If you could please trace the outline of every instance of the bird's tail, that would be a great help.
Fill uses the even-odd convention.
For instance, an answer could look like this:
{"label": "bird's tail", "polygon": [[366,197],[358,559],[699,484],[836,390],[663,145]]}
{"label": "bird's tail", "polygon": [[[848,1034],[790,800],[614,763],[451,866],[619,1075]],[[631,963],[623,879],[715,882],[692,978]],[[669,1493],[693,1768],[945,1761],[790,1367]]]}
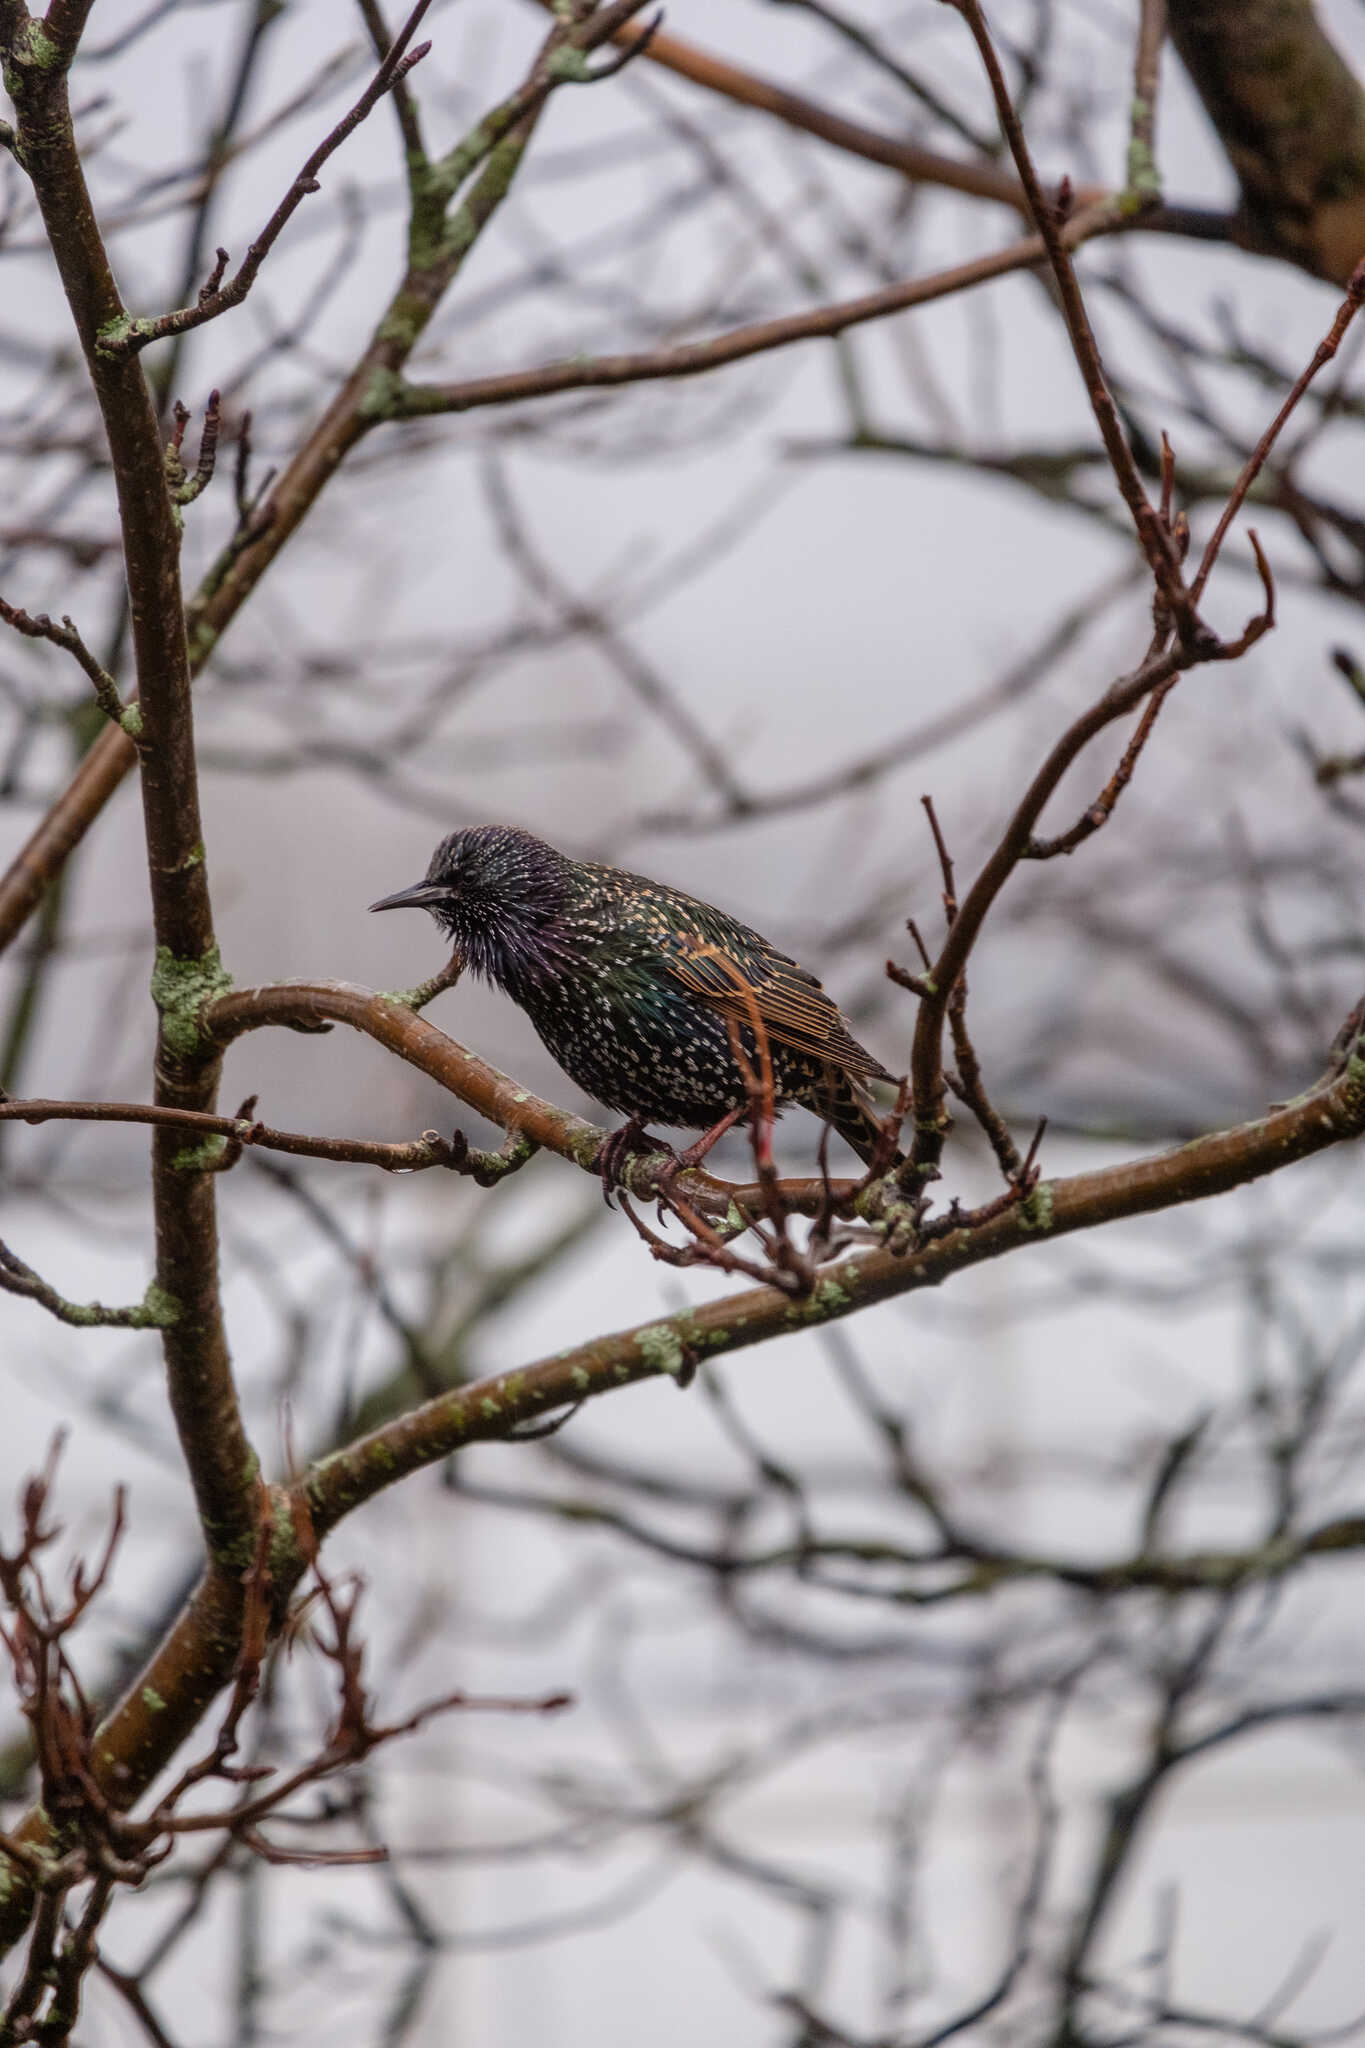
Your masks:
{"label": "bird's tail", "polygon": [[845,1071],[829,1070],[821,1095],[810,1103],[815,1112],[826,1119],[866,1165],[880,1164],[884,1171],[902,1163],[905,1155],[898,1147],[888,1148],[882,1125],[870,1096],[861,1089]]}

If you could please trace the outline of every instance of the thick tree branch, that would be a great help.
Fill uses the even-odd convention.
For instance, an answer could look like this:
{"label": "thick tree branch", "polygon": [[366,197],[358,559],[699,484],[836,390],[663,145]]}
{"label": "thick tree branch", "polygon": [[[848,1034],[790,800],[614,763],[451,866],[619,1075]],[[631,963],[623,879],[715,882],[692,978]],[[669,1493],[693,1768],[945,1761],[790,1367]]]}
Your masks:
{"label": "thick tree branch", "polygon": [[[538,1097],[421,1018],[401,996],[384,995],[344,981],[271,984],[235,990],[210,1002],[199,1015],[203,1034],[222,1049],[245,1032],[269,1026],[319,1029],[337,1021],[359,1031],[431,1077],[484,1118],[536,1148],[548,1150],[596,1175],[609,1135],[596,1126]],[[691,1169],[675,1183],[704,1213],[725,1215],[736,1190],[700,1169]],[[629,1190],[647,1200],[664,1191],[675,1163],[669,1153],[632,1160],[625,1180]]]}
{"label": "thick tree branch", "polygon": [[1311,0],[1168,0],[1170,36],[1236,173],[1242,192],[1242,235],[1249,246],[1283,258],[1318,276],[1344,284],[1365,252],[1365,90],[1326,35]]}
{"label": "thick tree branch", "polygon": [[[17,113],[20,143],[102,418],[118,497],[131,633],[139,690],[139,742],[144,827],[158,964],[152,991],[160,1012],[156,1062],[157,1100],[184,1109],[212,1108],[218,1060],[179,1028],[185,996],[221,981],[202,839],[179,560],[179,532],[150,391],[136,360],[107,356],[100,342],[126,316],[88,192],[73,130],[65,70],[51,65],[33,27],[12,39],[6,76]],[[156,1286],[172,1313],[162,1332],[170,1398],[209,1549],[246,1558],[254,1538],[254,1460],[236,1398],[218,1288],[218,1249],[213,1179],[176,1171],[174,1133],[160,1131],[153,1140],[153,1194],[157,1247]]]}
{"label": "thick tree branch", "polygon": [[306,1481],[319,1533],[397,1478],[445,1456],[464,1442],[497,1438],[546,1412],[661,1373],[683,1374],[690,1363],[751,1347],[784,1333],[837,1320],[884,1301],[937,1285],[971,1268],[1027,1246],[1226,1192],[1365,1133],[1365,1056],[1358,1047],[1342,1070],[1291,1104],[1168,1152],[1038,1185],[1027,1200],[977,1227],[952,1231],[907,1256],[882,1248],[855,1254],[830,1267],[809,1298],[799,1302],[778,1288],[766,1286],[674,1313],[658,1322],[600,1338],[550,1359],[439,1397],[323,1462]]}
{"label": "thick tree branch", "polygon": [[50,0],[43,24],[45,33],[63,66],[69,66],[75,55],[95,0]]}

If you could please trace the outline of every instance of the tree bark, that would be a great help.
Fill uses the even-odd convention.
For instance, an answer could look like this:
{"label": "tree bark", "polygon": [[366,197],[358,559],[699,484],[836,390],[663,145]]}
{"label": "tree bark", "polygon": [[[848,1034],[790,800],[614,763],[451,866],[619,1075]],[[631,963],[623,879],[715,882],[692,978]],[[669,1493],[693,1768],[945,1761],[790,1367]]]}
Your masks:
{"label": "tree bark", "polygon": [[1325,33],[1310,0],[1168,0],[1171,40],[1201,99],[1240,183],[1242,227],[1248,246],[1292,262],[1318,276],[1344,285],[1365,250],[1365,90]]}

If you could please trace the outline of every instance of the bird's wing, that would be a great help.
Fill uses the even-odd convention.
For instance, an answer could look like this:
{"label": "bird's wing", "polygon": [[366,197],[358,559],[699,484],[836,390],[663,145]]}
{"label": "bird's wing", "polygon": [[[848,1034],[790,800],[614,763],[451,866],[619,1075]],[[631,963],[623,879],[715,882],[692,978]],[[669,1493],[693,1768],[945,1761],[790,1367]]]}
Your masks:
{"label": "bird's wing", "polygon": [[667,970],[692,995],[740,1025],[752,1025],[753,1005],[771,1041],[829,1063],[849,1074],[891,1080],[885,1068],[852,1036],[839,1010],[812,974],[770,947],[745,946],[733,948],[702,937],[680,932],[676,950],[669,951]]}

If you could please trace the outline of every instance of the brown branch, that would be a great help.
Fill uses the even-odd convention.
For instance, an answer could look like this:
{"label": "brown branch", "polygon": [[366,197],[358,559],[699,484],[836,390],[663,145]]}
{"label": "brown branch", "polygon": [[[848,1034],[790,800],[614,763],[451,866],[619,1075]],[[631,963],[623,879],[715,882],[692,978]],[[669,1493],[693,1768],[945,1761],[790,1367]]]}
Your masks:
{"label": "brown branch", "polygon": [[70,617],[64,615],[59,626],[45,613],[31,615],[22,609],[11,605],[0,596],[0,618],[23,637],[46,640],[71,654],[91,682],[96,700],[112,724],[135,736],[125,723],[126,711],[114,679],[103,667],[85,643]]}
{"label": "brown branch", "polygon": [[1068,768],[1094,736],[1178,673],[1181,658],[1177,650],[1169,649],[1150,655],[1130,676],[1121,678],[1062,734],[1039,769],[953,921],[929,976],[923,977],[911,1059],[915,1133],[910,1161],[903,1171],[907,1188],[920,1186],[935,1175],[948,1127],[942,1059],[942,1036],[953,991],[992,904],[1029,846],[1037,818]]}
{"label": "brown branch", "polygon": [[[975,1118],[991,1146],[1008,1187],[1015,1198],[1022,1198],[1032,1184],[1029,1176],[1037,1143],[1023,1163],[1007,1123],[989,1100],[978,1056],[966,1022],[968,985],[965,973],[959,974],[947,1004],[947,1020],[957,1064],[957,1078],[949,1077],[949,1084]],[[921,800],[929,822],[941,868],[945,924],[950,927],[958,914],[954,868],[931,797],[924,795]],[[890,977],[913,988],[915,993],[925,993],[916,976],[905,976],[897,969]],[[923,942],[911,920],[912,934],[923,954]],[[926,957],[925,964],[932,974],[932,965]]]}
{"label": "brown branch", "polygon": [[[1130,775],[1158,712],[1150,707],[1104,793],[1075,829],[1056,842],[1036,842],[1033,831],[1045,803],[1083,747],[1105,727],[1159,690],[1163,697],[1179,674],[1206,660],[1236,660],[1274,626],[1276,600],[1269,566],[1255,533],[1249,536],[1262,583],[1263,607],[1234,641],[1220,642],[1199,622],[1194,608],[1229,523],[1281,428],[1324,362],[1330,359],[1365,295],[1365,262],[1361,262],[1329,332],[1249,460],[1205,552],[1199,575],[1187,593],[1179,574],[1184,535],[1178,523],[1147,507],[1169,550],[1178,587],[1178,609],[1187,624],[1178,647],[1163,646],[1162,607],[1170,616],[1171,596],[1155,561],[1151,561],[1157,588],[1158,625],[1150,653],[1136,671],[1115,683],[1056,743],[975,882],[920,993],[911,1064],[915,1120],[914,1144],[901,1178],[908,1192],[918,1193],[936,1174],[948,1128],[941,1045],[948,1005],[990,907],[1019,860],[1067,850],[1105,823]],[[976,0],[948,0],[969,18],[980,18]],[[1170,505],[1170,453],[1163,463],[1163,507]],[[983,53],[999,77],[998,65],[982,23]],[[1001,77],[1002,121],[1010,102]]]}
{"label": "brown branch", "polygon": [[[407,162],[410,185],[428,161],[419,112],[402,74],[393,80],[391,96]],[[358,0],[361,15],[369,32],[376,56],[382,59],[393,43],[392,33],[385,22],[378,0]]]}
{"label": "brown branch", "polygon": [[[469,410],[564,393],[691,376],[804,340],[835,338],[846,330],[1038,265],[1048,258],[1043,238],[1032,235],[984,256],[925,277],[900,282],[854,298],[741,327],[711,338],[648,351],[556,361],[522,371],[506,372],[449,384],[403,384],[393,395],[393,416],[406,418]],[[1074,215],[1061,232],[1068,248],[1096,236],[1123,231],[1126,225],[1107,203]]]}
{"label": "brown branch", "polygon": [[[476,1178],[488,1173],[491,1155],[471,1150],[458,1132],[450,1141],[433,1130],[424,1131],[417,1140],[402,1142],[369,1141],[357,1138],[328,1138],[274,1129],[253,1116],[254,1097],[235,1118],[159,1105],[124,1102],[11,1099],[0,1104],[0,1121],[20,1121],[33,1126],[51,1121],[117,1123],[168,1127],[226,1142],[210,1150],[200,1145],[180,1154],[181,1169],[220,1170],[237,1159],[244,1147],[336,1162],[376,1166],[390,1173],[409,1173],[437,1166]],[[534,1149],[527,1140],[524,1157],[529,1158]]]}
{"label": "brown branch", "polygon": [[338,1021],[366,1035],[428,1075],[484,1117],[506,1129],[517,1129],[537,1144],[594,1171],[604,1135],[596,1126],[529,1095],[523,1088],[418,1016],[402,999],[343,982],[269,984],[233,990],[210,1003],[200,1017],[203,1031],[221,1050],[244,1032],[271,1026],[321,1028]]}
{"label": "brown branch", "polygon": [[174,432],[166,457],[167,476],[175,503],[183,507],[197,499],[209,485],[214,475],[221,420],[219,391],[215,389],[210,392],[206,405],[198,458],[193,475],[186,472],[181,454],[184,433],[191,416],[189,410],[178,399],[173,407]]}
{"label": "brown branch", "polygon": [[32,1300],[62,1322],[79,1327],[164,1328],[173,1319],[173,1313],[149,1292],[149,1299],[140,1304],[124,1308],[111,1308],[99,1303],[75,1303],[62,1296],[5,1245],[0,1242],[0,1290]]}
{"label": "brown branch", "polygon": [[[178,514],[167,485],[161,436],[150,391],[136,359],[109,355],[100,344],[126,317],[88,189],[73,130],[66,75],[21,38],[12,46],[7,76],[26,165],[102,419],[117,492],[133,653],[138,681],[142,809],[158,963],[153,989],[161,1013],[156,1065],[158,1101],[181,1108],[211,1109],[217,1081],[217,1058],[178,1028],[187,987],[200,993],[220,976],[203,844],[190,696],[190,671],[180,576]],[[152,1178],[157,1247],[156,1283],[174,1312],[162,1335],[171,1401],[207,1544],[239,1558],[252,1542],[254,1460],[237,1403],[218,1290],[216,1217],[212,1177],[175,1171],[170,1132],[154,1138]],[[113,743],[133,751],[121,732]]]}
{"label": "brown branch", "polygon": [[[865,126],[668,33],[654,36],[649,51],[651,62],[733,102],[769,114],[796,130],[813,135],[850,155],[894,169],[912,181],[930,183],[1007,205],[1026,215],[1027,197],[1021,184],[988,160],[972,163],[952,158]],[[1085,205],[1104,196],[1097,190],[1087,189],[1082,198]]]}
{"label": "brown branch", "polygon": [[126,319],[101,334],[100,349],[107,355],[132,355],[152,342],[200,327],[241,303],[249,293],[267,256],[304,198],[319,190],[318,171],[380,101],[429,51],[429,42],[403,55],[431,0],[418,0],[364,93],[312,152],[229,282],[222,282],[229,258],[226,250],[219,248],[215,265],[195,304],[152,318]]}
{"label": "brown branch", "polygon": [[1330,40],[1313,0],[1168,0],[1171,38],[1213,124],[1241,187],[1241,238],[1246,246],[1282,257],[1317,276],[1344,285],[1365,247],[1365,94],[1360,79]]}
{"label": "brown branch", "polygon": [[63,66],[69,66],[75,55],[95,0],[50,0],[43,22],[43,30]]}
{"label": "brown branch", "polygon": [[1197,603],[1216,561],[1228,529],[1264,465],[1282,429],[1319,371],[1335,356],[1345,334],[1365,299],[1365,258],[1361,259],[1349,278],[1346,295],[1329,330],[1246,461],[1206,547],[1191,589],[1191,600]]}
{"label": "brown branch", "polygon": [[[402,996],[386,995],[344,981],[272,984],[235,990],[212,1001],[200,1014],[200,1027],[221,1051],[242,1033],[269,1026],[322,1030],[335,1021],[357,1030],[428,1075],[481,1116],[533,1147],[550,1151],[597,1176],[609,1135],[590,1123],[536,1096],[420,1017]],[[677,1180],[689,1199],[709,1214],[724,1214],[733,1195],[731,1185],[694,1167]],[[668,1190],[675,1163],[666,1152],[632,1161],[631,1190],[646,1199]],[[487,1165],[499,1155],[470,1155]]]}
{"label": "brown branch", "polygon": [[952,995],[992,904],[1019,862],[1026,857],[1040,813],[1066,772],[1092,738],[1187,669],[1203,661],[1237,659],[1274,624],[1274,593],[1265,559],[1256,542],[1257,561],[1262,574],[1264,606],[1235,641],[1189,648],[1168,647],[1149,653],[1136,670],[1118,680],[1059,737],[1016,808],[998,844],[982,868],[950,926],[930,975],[923,978],[911,1059],[915,1130],[911,1156],[901,1171],[906,1190],[918,1191],[935,1176],[948,1126],[942,1058],[943,1031]]}
{"label": "brown branch", "polygon": [[963,18],[976,44],[995,99],[1000,124],[1027,194],[1030,214],[1044,243],[1057,287],[1068,335],[1118,488],[1127,506],[1141,546],[1159,588],[1184,637],[1195,637],[1197,623],[1191,602],[1187,598],[1171,538],[1148,499],[1107,382],[1058,211],[1043,193],[979,0],[947,0]]}
{"label": "brown branch", "polygon": [[1344,1069],[1295,1101],[1246,1124],[1203,1137],[1174,1150],[1036,1186],[1026,1200],[1002,1209],[979,1227],[948,1232],[906,1257],[881,1248],[854,1254],[830,1269],[805,1303],[772,1286],[694,1306],[652,1324],[596,1339],[561,1355],[440,1396],[321,1462],[304,1481],[315,1528],[321,1538],[345,1515],[400,1476],[439,1459],[464,1442],[497,1438],[553,1409],[640,1379],[678,1370],[687,1354],[708,1358],[750,1347],[795,1328],[815,1326],[927,1287],[1024,1246],[1217,1195],[1365,1133],[1365,1058],[1358,1050]]}
{"label": "brown branch", "polygon": [[1031,860],[1046,860],[1061,855],[1068,855],[1107,823],[1123,791],[1127,787],[1165,700],[1179,678],[1173,676],[1151,693],[1135,732],[1105,788],[1074,825],[1061,835],[1045,840],[1030,838],[1021,857]]}
{"label": "brown branch", "polygon": [[[424,1072],[487,1120],[503,1126],[509,1137],[499,1152],[474,1150],[458,1131],[448,1140],[431,1130],[406,1143],[320,1137],[275,1129],[254,1118],[254,1097],[233,1118],[156,1104],[15,1098],[0,1101],[0,1123],[93,1122],[157,1126],[210,1141],[176,1155],[180,1172],[220,1170],[247,1148],[405,1172],[441,1167],[491,1186],[543,1148],[596,1175],[609,1134],[532,1093],[418,1017],[406,1000],[341,982],[314,984],[282,984],[235,992],[213,1003],[204,1018],[204,1030],[221,1044],[248,1030],[272,1025],[322,1031],[335,1021],[346,1023]],[[733,1200],[758,1211],[763,1207],[759,1186],[736,1186],[693,1167],[675,1181],[667,1153],[631,1161],[631,1187],[644,1198],[681,1191],[707,1215],[726,1215]],[[794,1213],[813,1214],[820,1204],[821,1182],[797,1179],[775,1183],[782,1200]],[[862,1185],[858,1180],[834,1180],[828,1184],[837,1202],[845,1203]]]}

